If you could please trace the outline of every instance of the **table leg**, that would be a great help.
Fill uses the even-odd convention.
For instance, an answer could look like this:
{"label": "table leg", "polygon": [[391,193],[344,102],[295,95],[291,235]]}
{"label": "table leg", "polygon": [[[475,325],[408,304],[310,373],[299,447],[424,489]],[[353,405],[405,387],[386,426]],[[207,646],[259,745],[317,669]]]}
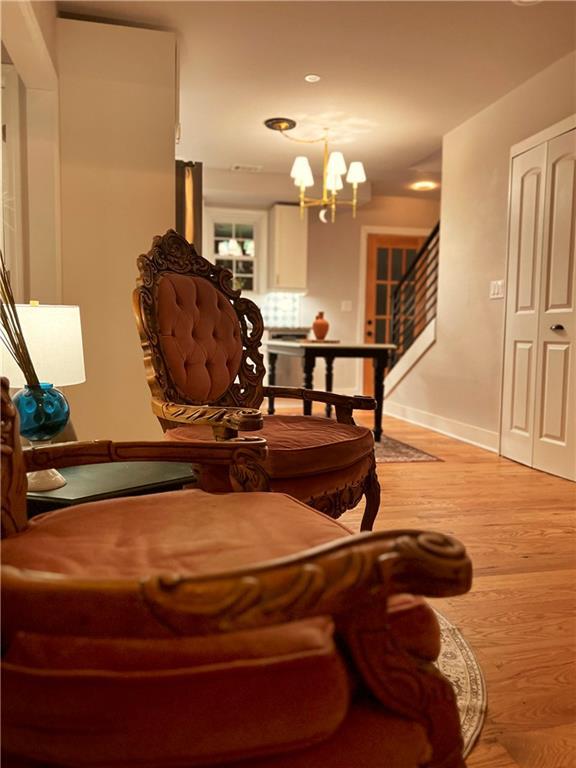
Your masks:
{"label": "table leg", "polygon": [[[270,352],[268,354],[269,367],[268,365],[268,378],[270,386],[274,386],[276,382],[276,366],[278,354]],[[275,412],[274,401],[274,397],[268,397],[268,414],[273,415]]]}
{"label": "table leg", "polygon": [[374,395],[376,402],[374,433],[374,438],[376,442],[380,442],[382,433],[382,418],[384,390],[384,373],[386,366],[386,354],[382,355],[378,355],[373,358],[374,372]]}
{"label": "table leg", "polygon": [[[327,392],[333,392],[333,375],[334,355],[327,355],[325,358],[326,365],[325,380],[325,388]],[[326,416],[330,419],[332,407],[331,404],[327,403],[325,408]]]}
{"label": "table leg", "polygon": [[[313,372],[315,364],[315,356],[306,353],[303,359],[304,381],[304,389],[313,389]],[[312,402],[308,400],[303,400],[303,411],[304,415],[311,415],[312,411]]]}

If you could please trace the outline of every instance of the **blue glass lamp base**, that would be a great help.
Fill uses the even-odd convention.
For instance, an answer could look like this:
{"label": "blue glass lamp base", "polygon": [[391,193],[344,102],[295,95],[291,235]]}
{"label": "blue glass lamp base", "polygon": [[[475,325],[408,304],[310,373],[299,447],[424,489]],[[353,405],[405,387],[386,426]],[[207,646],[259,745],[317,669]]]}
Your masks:
{"label": "blue glass lamp base", "polygon": [[13,401],[18,411],[20,419],[20,434],[32,442],[50,440],[60,432],[66,425],[69,419],[70,409],[67,401],[63,394],[51,384],[41,382],[38,386],[26,386],[14,395]]}
{"label": "blue glass lamp base", "polygon": [[[33,443],[40,444],[47,443],[60,432],[64,429],[69,419],[70,410],[67,400],[61,392],[48,383],[41,383],[37,386],[26,386],[14,395],[13,401],[18,411],[20,419],[20,434]],[[28,473],[28,490],[35,492],[51,490],[61,487],[66,484],[65,478],[55,469],[47,469]]]}

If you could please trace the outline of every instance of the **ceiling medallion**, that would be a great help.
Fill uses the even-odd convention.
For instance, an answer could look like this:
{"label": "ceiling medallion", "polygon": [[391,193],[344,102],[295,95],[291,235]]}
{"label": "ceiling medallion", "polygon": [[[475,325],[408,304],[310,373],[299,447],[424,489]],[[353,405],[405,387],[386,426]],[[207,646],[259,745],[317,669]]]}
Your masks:
{"label": "ceiling medallion", "polygon": [[[305,189],[314,185],[314,179],[308,158],[304,156],[299,156],[295,158],[290,174],[295,184],[300,190],[299,201],[302,218],[307,207],[320,207],[320,218],[325,223],[326,210],[330,210],[330,219],[334,224],[337,204],[351,206],[354,219],[356,215],[358,185],[366,181],[366,175],[362,162],[353,160],[347,168],[342,152],[328,152],[328,129],[325,129],[324,135],[316,139],[300,139],[287,135],[286,131],[292,130],[296,126],[296,122],[290,118],[276,117],[268,119],[264,123],[267,128],[278,131],[286,138],[297,143],[309,144],[323,142],[324,146],[322,181],[322,198],[315,198],[306,196]],[[344,188],[342,178],[346,174],[346,181],[352,185],[352,200],[337,200],[338,192]]]}

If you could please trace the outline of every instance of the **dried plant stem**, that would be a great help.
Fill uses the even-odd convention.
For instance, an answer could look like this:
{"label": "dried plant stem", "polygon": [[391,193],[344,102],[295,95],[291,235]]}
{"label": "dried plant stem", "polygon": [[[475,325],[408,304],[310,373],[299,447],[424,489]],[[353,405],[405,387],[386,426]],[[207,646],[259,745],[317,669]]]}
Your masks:
{"label": "dried plant stem", "polygon": [[1,249],[0,251],[0,338],[24,375],[26,382],[28,386],[39,386],[39,380],[33,365],[21,327],[16,308],[16,303],[13,295],[8,272]]}

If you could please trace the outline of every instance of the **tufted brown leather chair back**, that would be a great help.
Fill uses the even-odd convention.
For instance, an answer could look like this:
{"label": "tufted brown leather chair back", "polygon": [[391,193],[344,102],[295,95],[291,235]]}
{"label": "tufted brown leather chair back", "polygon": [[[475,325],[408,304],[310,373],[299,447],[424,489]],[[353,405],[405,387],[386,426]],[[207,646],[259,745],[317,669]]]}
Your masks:
{"label": "tufted brown leather chair back", "polygon": [[229,301],[213,286],[203,278],[174,274],[164,274],[159,280],[157,286],[157,306],[160,348],[175,385],[183,396],[195,401],[210,402],[220,398],[235,380],[239,370],[243,348],[239,321]]}
{"label": "tufted brown leather chair back", "polygon": [[154,396],[168,401],[201,404],[258,407],[262,401],[263,359],[258,350],[263,329],[262,317],[257,306],[231,287],[232,273],[201,258],[190,243],[170,229],[164,236],[155,238],[150,252],[139,257],[140,282],[134,294],[134,307],[144,353],[148,382]]}

